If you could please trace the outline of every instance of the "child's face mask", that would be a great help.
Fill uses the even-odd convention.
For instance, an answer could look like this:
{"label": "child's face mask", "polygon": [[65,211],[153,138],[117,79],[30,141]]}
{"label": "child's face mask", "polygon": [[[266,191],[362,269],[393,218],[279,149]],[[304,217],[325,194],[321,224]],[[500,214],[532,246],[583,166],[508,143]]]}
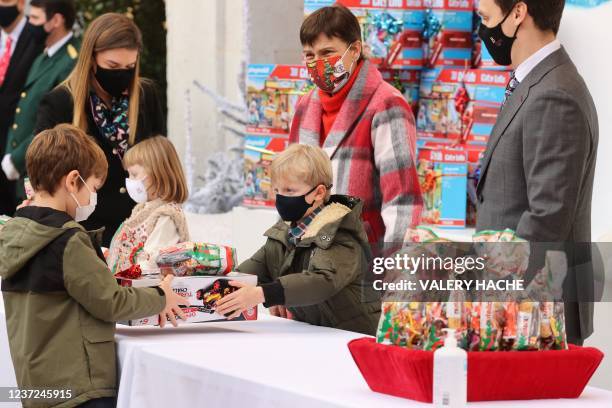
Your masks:
{"label": "child's face mask", "polygon": [[307,211],[315,204],[316,200],[313,200],[311,204],[307,202],[306,197],[319,187],[320,183],[304,194],[299,196],[287,196],[279,194],[276,194],[276,208],[283,221],[292,222],[296,222],[303,218]]}
{"label": "child's face mask", "polygon": [[148,196],[147,189],[145,185],[144,181],[146,177],[142,179],[136,179],[126,178],[125,182],[127,191],[130,197],[137,203],[144,203],[148,201]]}
{"label": "child's face mask", "polygon": [[90,193],[89,202],[87,205],[81,205],[78,200],[74,193],[70,193],[73,199],[77,205],[75,219],[76,222],[82,222],[88,219],[95,210],[97,203],[97,193],[91,191],[89,187],[79,174],[79,177],[89,192]]}

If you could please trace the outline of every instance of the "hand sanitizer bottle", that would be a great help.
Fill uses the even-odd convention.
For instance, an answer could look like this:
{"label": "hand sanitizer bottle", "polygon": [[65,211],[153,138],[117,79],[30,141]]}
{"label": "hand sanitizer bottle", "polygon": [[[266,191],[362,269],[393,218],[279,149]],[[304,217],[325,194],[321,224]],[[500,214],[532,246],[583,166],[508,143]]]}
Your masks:
{"label": "hand sanitizer bottle", "polygon": [[466,407],[467,403],[467,352],[457,346],[457,342],[454,329],[443,329],[446,333],[444,346],[438,349],[434,353],[433,378],[433,402],[435,407],[440,408],[455,408]]}

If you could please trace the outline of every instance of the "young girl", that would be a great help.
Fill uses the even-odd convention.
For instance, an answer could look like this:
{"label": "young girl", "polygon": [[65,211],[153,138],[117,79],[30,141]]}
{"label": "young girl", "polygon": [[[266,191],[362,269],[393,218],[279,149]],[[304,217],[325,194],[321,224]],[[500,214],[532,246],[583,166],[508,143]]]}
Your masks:
{"label": "young girl", "polygon": [[188,228],[181,204],[187,200],[188,192],[185,177],[176,151],[171,142],[164,137],[158,136],[139,143],[127,151],[123,162],[129,174],[126,185],[129,195],[137,204],[129,218],[120,225],[112,240],[107,260],[112,273],[129,271],[139,265],[143,274],[157,273],[155,261],[160,249],[189,240]]}

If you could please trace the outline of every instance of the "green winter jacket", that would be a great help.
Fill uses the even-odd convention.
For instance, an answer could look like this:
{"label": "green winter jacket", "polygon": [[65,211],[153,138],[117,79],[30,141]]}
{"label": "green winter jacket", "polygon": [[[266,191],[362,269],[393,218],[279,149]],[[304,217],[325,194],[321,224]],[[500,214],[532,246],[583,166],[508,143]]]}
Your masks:
{"label": "green winter jacket", "polygon": [[256,275],[266,298],[265,306],[285,305],[297,320],[316,325],[331,327],[374,335],[379,319],[381,302],[380,297],[366,282],[367,270],[370,258],[370,250],[366,234],[360,217],[363,204],[359,199],[341,195],[334,195],[322,210],[312,221],[296,247],[288,241],[289,225],[281,220],[266,232],[267,242],[254,256],[240,265],[237,270],[241,272]]}
{"label": "green winter jacket", "polygon": [[159,313],[165,305],[165,298],[160,288],[133,289],[119,286],[109,270],[98,247],[94,246],[87,232],[66,213],[43,207],[26,207],[17,212],[15,218],[9,221],[0,233],[0,272],[10,349],[18,384],[21,389],[41,388],[70,390],[72,398],[67,401],[23,400],[24,407],[73,407],[95,398],[115,396],[117,387],[115,346],[114,339],[116,321],[141,318]]}

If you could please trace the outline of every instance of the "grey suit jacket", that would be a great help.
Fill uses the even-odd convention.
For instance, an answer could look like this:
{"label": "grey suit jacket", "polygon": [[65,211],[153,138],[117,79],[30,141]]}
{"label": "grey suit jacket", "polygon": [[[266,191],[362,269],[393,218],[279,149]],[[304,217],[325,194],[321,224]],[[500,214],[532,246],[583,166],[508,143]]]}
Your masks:
{"label": "grey suit jacket", "polygon": [[[515,230],[519,236],[531,242],[588,243],[591,239],[591,205],[598,140],[598,122],[596,109],[588,88],[563,47],[537,65],[517,87],[502,109],[492,133],[482,162],[481,177],[477,190],[478,197],[477,230],[501,230],[507,228]],[[593,331],[589,319],[591,306],[580,304],[580,333],[575,333],[580,338],[585,338]]]}

